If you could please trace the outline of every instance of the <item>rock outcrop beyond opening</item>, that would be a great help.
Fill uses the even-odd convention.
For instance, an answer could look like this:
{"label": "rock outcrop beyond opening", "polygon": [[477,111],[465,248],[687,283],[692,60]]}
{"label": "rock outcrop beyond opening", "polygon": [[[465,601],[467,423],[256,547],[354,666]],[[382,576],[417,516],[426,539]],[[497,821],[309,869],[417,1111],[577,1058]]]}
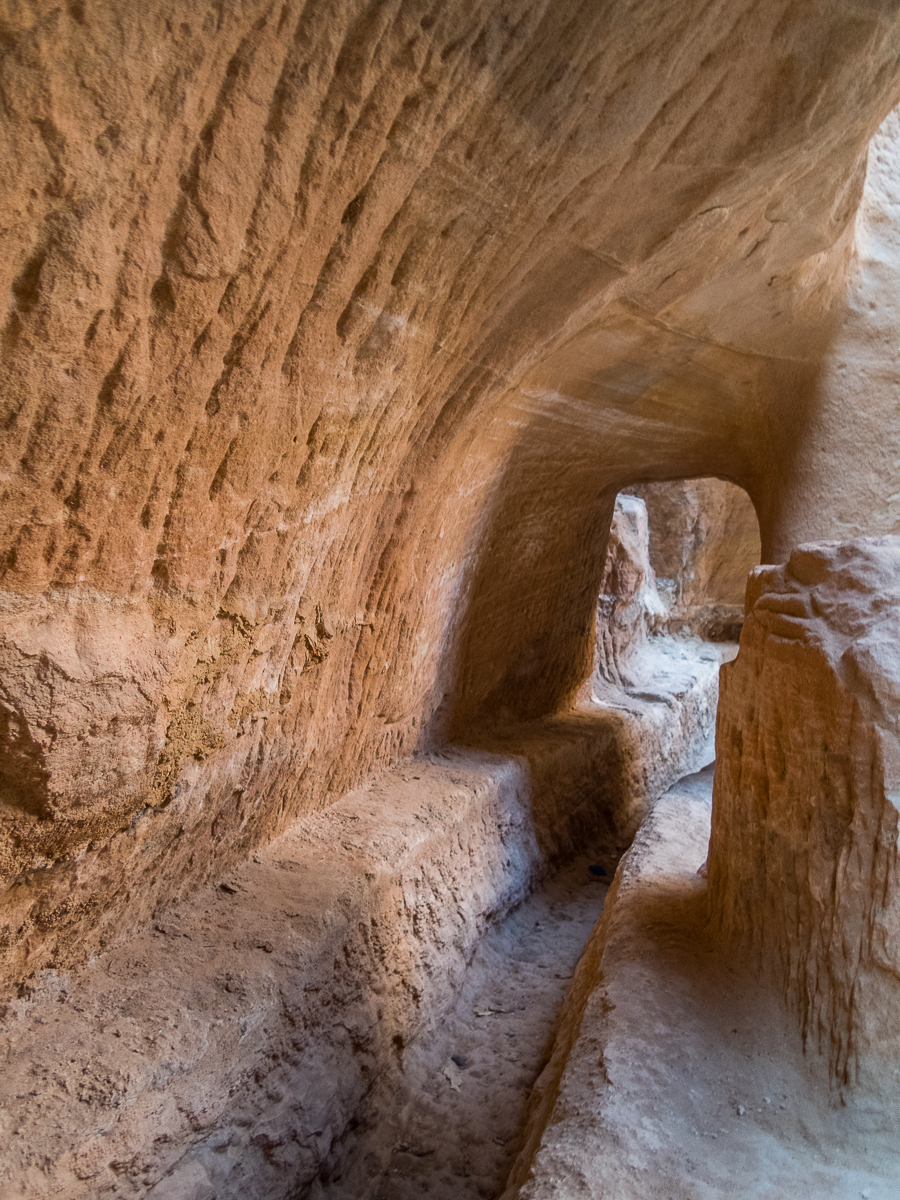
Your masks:
{"label": "rock outcrop beyond opening", "polygon": [[683,630],[715,640],[738,641],[744,616],[744,595],[748,571],[760,562],[759,528],[756,513],[745,491],[716,478],[651,484],[632,489],[647,504],[650,535],[650,559],[665,612],[661,624],[669,631]]}

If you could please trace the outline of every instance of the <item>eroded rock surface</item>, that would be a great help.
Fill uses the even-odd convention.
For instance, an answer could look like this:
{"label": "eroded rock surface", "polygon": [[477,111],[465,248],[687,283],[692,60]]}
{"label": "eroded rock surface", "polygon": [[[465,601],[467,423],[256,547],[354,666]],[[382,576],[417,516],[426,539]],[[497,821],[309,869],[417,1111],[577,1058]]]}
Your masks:
{"label": "eroded rock surface", "polygon": [[658,595],[655,574],[650,561],[650,535],[647,506],[642,498],[620,494],[616,499],[608,542],[606,562],[601,580],[597,612],[597,636],[595,672],[599,681],[620,684],[635,683],[642,674],[638,661],[646,652],[649,633],[654,621],[664,616],[666,611]]}
{"label": "eroded rock surface", "polygon": [[882,538],[808,544],[795,550],[785,566],[757,568],[748,584],[748,612],[738,658],[723,670],[717,733],[718,758],[709,862],[710,898],[714,928],[724,945],[738,947],[780,986],[800,1021],[805,1046],[827,1062],[832,1083],[847,1096],[872,1093],[895,1104],[900,1092],[897,1028],[900,1021],[900,857],[898,853],[900,786],[900,538]]}
{"label": "eroded rock surface", "polygon": [[[646,640],[655,660],[611,652],[607,678],[591,677],[596,611],[616,493],[631,484],[708,476],[732,480],[753,498],[766,560],[782,560],[802,541],[900,531],[897,317],[900,18],[892,2],[501,0],[245,0],[146,0],[142,4],[24,1],[0,6],[2,141],[0,315],[0,981],[7,996],[3,1186],[12,1197],[249,1197],[305,1186],[373,1083],[452,986],[488,921],[519,899],[535,875],[595,834],[618,854],[674,772],[701,765],[720,651],[693,670],[688,647]],[[801,573],[832,551],[806,551],[782,577],[785,604],[759,601],[734,679],[765,687],[758,710],[731,691],[722,722],[728,748],[718,804],[735,833],[730,857],[714,843],[711,871],[723,939],[747,943],[780,978],[841,1087],[885,1088],[893,1080],[889,1022],[895,1012],[895,693],[888,613],[859,598],[886,583],[889,543],[856,543],[824,583]],[[775,839],[765,871],[757,854],[760,827]],[[440,754],[476,757],[457,773]],[[801,679],[800,708],[779,707]]]}
{"label": "eroded rock surface", "polygon": [[653,799],[706,750],[716,696],[716,664],[697,661],[693,677],[680,675],[680,694],[630,698],[622,692],[614,709],[588,704],[573,712],[495,734],[490,748],[449,748],[412,761],[301,821],[223,880],[164,912],[152,926],[73,972],[45,970],[27,978],[4,1007],[0,1043],[0,1192],[5,1200],[91,1200],[103,1196],[175,1200],[268,1200],[301,1194],[332,1159],[332,1148],[352,1122],[405,1093],[404,1052],[424,1029],[439,1025],[489,924],[504,916],[554,864],[591,852],[611,874]]}
{"label": "eroded rock surface", "polygon": [[743,1192],[774,1200],[796,1195],[813,1200],[894,1200],[900,1167],[896,1136],[896,1109],[868,1104],[833,1105],[809,1055],[803,1054],[794,1022],[767,978],[760,976],[744,953],[721,953],[707,923],[707,883],[700,871],[710,832],[712,771],[680,781],[655,805],[618,870],[604,910],[570,986],[560,1020],[551,1060],[535,1087],[531,1102],[530,1135],[502,1200],[729,1200]]}
{"label": "eroded rock surface", "polygon": [[[857,406],[832,406],[819,426],[821,366],[848,274],[869,138],[899,98],[900,23],[891,4],[706,2],[434,4],[422,0],[198,4],[193,0],[47,5],[37,0],[3,8],[3,373],[2,527],[3,705],[2,912],[6,978],[91,956],[376,771],[471,726],[484,711],[528,720],[566,707],[590,672],[593,617],[614,494],[632,481],[719,474],[744,485],[756,501],[766,546],[789,546],[839,516],[849,533],[893,529],[897,500],[873,508],[869,491],[828,494],[793,469],[807,437],[824,448],[820,478],[837,479],[850,428],[860,456],[891,475],[893,425],[856,426]],[[897,393],[886,373],[878,395],[888,413]]]}

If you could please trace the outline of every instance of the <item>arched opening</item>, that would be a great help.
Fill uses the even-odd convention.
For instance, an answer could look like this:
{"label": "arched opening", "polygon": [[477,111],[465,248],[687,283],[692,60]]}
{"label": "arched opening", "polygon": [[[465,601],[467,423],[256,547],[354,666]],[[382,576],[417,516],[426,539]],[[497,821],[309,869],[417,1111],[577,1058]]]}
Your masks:
{"label": "arched opening", "polygon": [[347,1200],[370,1189],[373,1200],[387,1200],[427,1193],[443,1200],[498,1194],[522,1146],[525,1125],[550,1064],[545,1047],[557,1021],[564,1024],[571,997],[566,995],[621,858],[655,801],[673,785],[708,791],[720,665],[736,655],[747,572],[759,562],[759,530],[754,507],[742,488],[713,477],[636,485],[615,497],[596,607],[596,638],[592,669],[573,706],[535,718],[502,711],[483,723],[479,749],[523,760],[530,777],[531,816],[550,870],[528,896],[486,932],[446,1008],[403,1053],[403,1068],[370,1099],[365,1122],[337,1143],[311,1194],[314,1200]]}
{"label": "arched opening", "polygon": [[755,511],[747,493],[731,482],[710,478],[643,484],[625,490],[617,497],[598,606],[597,649],[595,671],[598,681],[635,685],[648,682],[655,668],[649,637],[664,635],[724,645],[738,642],[744,614],[744,595],[748,571],[760,561],[760,531]]}

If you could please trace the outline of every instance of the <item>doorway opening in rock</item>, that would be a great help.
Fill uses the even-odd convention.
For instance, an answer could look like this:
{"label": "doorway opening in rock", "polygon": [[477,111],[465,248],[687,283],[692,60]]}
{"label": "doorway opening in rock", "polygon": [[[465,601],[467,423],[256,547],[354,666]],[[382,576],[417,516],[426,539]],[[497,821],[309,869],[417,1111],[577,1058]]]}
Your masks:
{"label": "doorway opening in rock", "polygon": [[720,644],[737,643],[743,619],[744,593],[748,571],[760,561],[760,535],[755,511],[747,494],[736,485],[715,478],[644,484],[626,490],[617,497],[598,608],[596,674],[602,680],[631,687],[654,676],[654,655],[647,656],[648,642],[660,635]]}
{"label": "doorway opening in rock", "polygon": [[652,754],[635,754],[641,778],[632,785],[637,805],[651,803],[681,775],[693,773],[713,761],[719,666],[735,657],[743,618],[744,591],[749,570],[760,561],[760,535],[755,511],[747,494],[736,485],[714,478],[644,484],[626,490],[616,498],[598,604],[596,648],[588,700],[594,706],[639,717],[644,739],[647,727],[657,729]]}
{"label": "doorway opening in rock", "polygon": [[421,1035],[408,1045],[396,1045],[396,1067],[375,1086],[360,1120],[336,1143],[318,1180],[301,1195],[326,1200],[406,1200],[425,1194],[443,1200],[499,1196],[523,1151],[532,1090],[551,1055],[558,1016],[567,1008],[571,978],[601,911],[620,856],[649,806],[672,784],[712,763],[718,668],[736,654],[747,571],[759,561],[759,529],[751,502],[741,489],[716,478],[640,485],[617,497],[597,613],[596,655],[581,717],[597,719],[597,740],[607,737],[615,750],[603,762],[619,794],[620,834],[585,845],[483,937],[448,1008],[429,1015]]}

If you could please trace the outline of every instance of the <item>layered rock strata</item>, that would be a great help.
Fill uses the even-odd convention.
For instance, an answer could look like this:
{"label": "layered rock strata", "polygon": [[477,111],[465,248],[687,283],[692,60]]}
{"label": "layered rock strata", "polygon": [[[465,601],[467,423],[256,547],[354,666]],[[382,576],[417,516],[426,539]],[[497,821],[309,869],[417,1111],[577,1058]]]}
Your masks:
{"label": "layered rock strata", "polygon": [[900,860],[900,537],[806,544],[793,552],[785,566],[757,568],[748,585],[748,615],[737,660],[723,669],[717,732],[718,759],[709,860],[710,903],[714,930],[725,946],[738,947],[781,988],[800,1021],[805,1047],[826,1060],[833,1085],[847,1096],[871,1093],[895,1103],[900,1095]]}
{"label": "layered rock strata", "polygon": [[[5,979],[94,955],[363,779],[495,713],[526,720],[565,708],[590,672],[593,617],[614,494],[632,482],[713,474],[744,485],[758,508],[766,553],[779,553],[839,519],[848,533],[894,529],[899,509],[889,486],[896,424],[835,403],[843,359],[821,371],[846,283],[869,138],[899,98],[900,23],[893,4],[778,0],[624,4],[402,0],[86,3],[7,5],[0,16],[3,75],[2,435],[0,561],[2,640],[0,858]],[[868,485],[835,485],[849,443]],[[897,389],[883,372],[874,411],[890,417]],[[870,364],[891,359],[891,339],[865,345]],[[810,479],[794,460],[814,443],[818,474]]]}

